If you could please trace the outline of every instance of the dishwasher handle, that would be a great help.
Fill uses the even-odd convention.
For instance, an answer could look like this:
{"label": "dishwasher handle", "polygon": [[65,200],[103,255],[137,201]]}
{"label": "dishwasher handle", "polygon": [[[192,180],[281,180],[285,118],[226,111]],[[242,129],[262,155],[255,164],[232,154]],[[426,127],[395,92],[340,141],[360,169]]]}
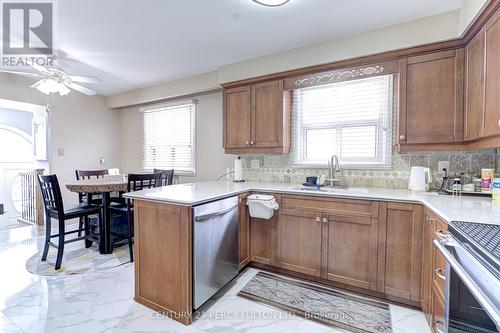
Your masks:
{"label": "dishwasher handle", "polygon": [[218,216],[224,215],[232,211],[237,208],[238,208],[238,205],[234,205],[220,210],[207,213],[195,216],[194,220],[195,222],[199,222],[211,219]]}

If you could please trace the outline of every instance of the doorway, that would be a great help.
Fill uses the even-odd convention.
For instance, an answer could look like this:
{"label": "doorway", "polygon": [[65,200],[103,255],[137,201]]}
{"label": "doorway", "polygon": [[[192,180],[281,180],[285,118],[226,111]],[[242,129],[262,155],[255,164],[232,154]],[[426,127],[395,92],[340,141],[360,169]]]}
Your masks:
{"label": "doorway", "polygon": [[37,113],[44,109],[40,106],[29,104],[10,101],[0,100],[0,231],[27,225],[18,221],[24,209],[23,198],[26,197],[24,192],[26,187],[23,183],[22,174],[30,172],[39,167],[39,162],[35,158],[36,148],[35,150],[34,126]]}

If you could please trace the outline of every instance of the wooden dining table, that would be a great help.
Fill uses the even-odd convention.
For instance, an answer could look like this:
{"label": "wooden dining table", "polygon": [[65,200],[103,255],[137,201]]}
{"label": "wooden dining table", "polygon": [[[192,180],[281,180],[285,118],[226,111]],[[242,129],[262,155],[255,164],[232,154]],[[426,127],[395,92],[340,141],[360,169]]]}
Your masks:
{"label": "wooden dining table", "polygon": [[76,180],[72,181],[65,184],[68,190],[72,192],[79,193],[100,194],[102,199],[102,205],[103,209],[102,214],[102,220],[99,225],[100,240],[99,245],[99,250],[101,254],[111,254],[113,251],[113,247],[111,237],[111,219],[109,207],[110,203],[110,192],[122,192],[127,191],[127,181],[122,177],[112,176],[103,178]]}

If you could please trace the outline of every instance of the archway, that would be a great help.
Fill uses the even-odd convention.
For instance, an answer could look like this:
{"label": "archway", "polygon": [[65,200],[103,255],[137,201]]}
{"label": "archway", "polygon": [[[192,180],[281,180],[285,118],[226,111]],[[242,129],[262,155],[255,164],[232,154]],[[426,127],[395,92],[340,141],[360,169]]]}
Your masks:
{"label": "archway", "polygon": [[5,215],[0,216],[0,229],[18,224],[16,218],[19,217],[22,208],[21,203],[21,180],[19,174],[24,171],[33,169],[34,165],[33,146],[33,138],[25,132],[15,127],[3,124],[0,124],[0,203],[4,204]]}

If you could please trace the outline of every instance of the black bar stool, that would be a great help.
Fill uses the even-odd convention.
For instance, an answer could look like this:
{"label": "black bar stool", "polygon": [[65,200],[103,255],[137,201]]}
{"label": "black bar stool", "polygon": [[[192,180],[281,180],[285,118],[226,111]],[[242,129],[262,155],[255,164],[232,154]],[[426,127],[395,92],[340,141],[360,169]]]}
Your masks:
{"label": "black bar stool", "polygon": [[[133,229],[134,219],[134,213],[133,200],[127,199],[125,205],[112,205],[109,207],[112,213],[119,215],[126,215],[127,219],[127,234],[122,234],[115,232],[111,232],[112,236],[117,238],[117,241],[126,240],[129,246],[130,256],[130,261],[133,262],[133,237],[134,233]],[[127,186],[128,192],[138,191],[144,189],[157,187],[161,187],[162,180],[161,179],[161,172],[148,174],[128,174],[128,184]]]}
{"label": "black bar stool", "polygon": [[[77,180],[84,179],[98,178],[102,178],[109,173],[107,169],[101,170],[75,170],[76,178]],[[94,205],[98,206],[102,206],[102,199],[99,194],[85,193],[78,193],[79,201],[80,204]],[[80,218],[79,227],[82,230],[84,223],[83,218]],[[78,234],[79,238],[81,235],[81,231]]]}
{"label": "black bar stool", "polygon": [[[85,247],[89,248],[92,244],[91,237],[89,233],[89,223],[88,216],[97,214],[99,217],[99,221],[101,221],[101,208],[96,206],[91,206],[85,205],[76,207],[65,211],[64,209],[62,197],[57,177],[56,175],[38,175],[38,179],[44,203],[46,222],[45,226],[46,230],[45,244],[42,256],[42,261],[46,261],[50,245],[58,249],[55,267],[56,270],[60,269],[64,251],[64,245],[73,242],[81,240],[85,240]],[[65,230],[65,221],[77,218],[84,218],[84,228],[79,228],[70,232]],[[52,219],[58,219],[58,234],[52,235],[51,230]],[[85,236],[66,240],[65,236],[70,234],[83,232]],[[58,237],[58,244],[52,243],[50,239]]]}
{"label": "black bar stool", "polygon": [[166,186],[171,185],[173,184],[174,176],[174,169],[166,170],[158,169],[154,168],[153,173],[157,173],[160,172],[161,174],[161,179],[162,185],[160,186]]}

